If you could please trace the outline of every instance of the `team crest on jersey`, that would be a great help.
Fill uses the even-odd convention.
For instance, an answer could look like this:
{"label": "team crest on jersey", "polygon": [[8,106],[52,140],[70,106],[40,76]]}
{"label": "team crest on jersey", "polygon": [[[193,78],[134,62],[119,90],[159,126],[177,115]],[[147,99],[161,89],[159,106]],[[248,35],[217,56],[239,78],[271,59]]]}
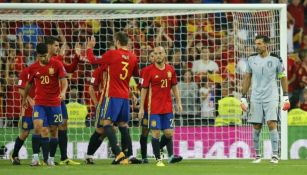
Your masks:
{"label": "team crest on jersey", "polygon": [[52,68],[49,68],[49,74],[52,75],[54,74],[54,68],[50,67]]}
{"label": "team crest on jersey", "polygon": [[151,123],[151,127],[156,127],[156,125],[157,125],[155,120],[152,120]]}
{"label": "team crest on jersey", "polygon": [[27,122],[23,122],[23,128],[26,129],[28,128],[28,123]]}
{"label": "team crest on jersey", "polygon": [[160,77],[157,75],[156,74],[154,78],[155,78],[155,79]]}
{"label": "team crest on jersey", "polygon": [[169,79],[173,78],[172,77],[172,74],[169,70],[167,73],[168,80]]}
{"label": "team crest on jersey", "polygon": [[148,125],[148,120],[147,119],[143,119],[143,125]]}
{"label": "team crest on jersey", "polygon": [[36,111],[36,113],[35,111],[33,115],[36,119],[39,115],[39,112]]}

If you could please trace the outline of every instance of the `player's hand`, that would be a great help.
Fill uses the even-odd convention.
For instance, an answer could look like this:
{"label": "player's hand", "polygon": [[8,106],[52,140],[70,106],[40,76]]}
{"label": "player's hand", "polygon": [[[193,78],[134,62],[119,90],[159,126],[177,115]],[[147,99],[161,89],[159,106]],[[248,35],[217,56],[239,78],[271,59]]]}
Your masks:
{"label": "player's hand", "polygon": [[90,49],[94,48],[95,44],[96,44],[96,40],[94,36],[93,35],[89,38],[88,36],[87,41],[87,49],[92,48]]}
{"label": "player's hand", "polygon": [[183,109],[182,105],[180,103],[178,106],[177,104],[177,109],[179,113],[182,113]]}
{"label": "player's hand", "polygon": [[35,101],[30,97],[28,95],[27,99],[28,103],[32,108],[35,104]]}
{"label": "player's hand", "polygon": [[290,109],[291,106],[289,101],[289,97],[287,96],[283,96],[282,101],[282,110],[286,111]]}
{"label": "player's hand", "polygon": [[27,109],[29,106],[28,100],[25,98],[23,98],[22,101],[22,107],[25,109]]}
{"label": "player's hand", "polygon": [[248,107],[247,98],[246,97],[242,97],[241,99],[241,103],[240,104],[241,108],[245,113],[247,111]]}
{"label": "player's hand", "polygon": [[79,42],[78,41],[75,45],[74,51],[75,49],[75,54],[80,57],[81,53],[81,46]]}
{"label": "player's hand", "polygon": [[65,100],[66,98],[66,94],[61,92],[59,97],[61,100]]}
{"label": "player's hand", "polygon": [[141,108],[139,110],[138,117],[140,121],[144,116],[144,110],[145,109]]}

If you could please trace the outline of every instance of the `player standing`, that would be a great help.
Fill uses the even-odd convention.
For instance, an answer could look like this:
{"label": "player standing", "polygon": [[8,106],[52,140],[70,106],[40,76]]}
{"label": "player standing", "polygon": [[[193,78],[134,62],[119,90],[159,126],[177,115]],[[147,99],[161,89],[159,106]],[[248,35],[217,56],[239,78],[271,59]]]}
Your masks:
{"label": "player standing", "polygon": [[[124,159],[131,156],[132,156],[132,143],[128,128],[128,123],[130,119],[129,94],[129,82],[132,75],[138,76],[138,70],[137,59],[135,55],[128,50],[128,37],[127,33],[123,32],[117,32],[114,36],[115,45],[117,49],[107,51],[102,57],[102,59],[95,60],[92,50],[96,43],[93,36],[88,42],[88,48],[87,53],[90,64],[104,64],[107,66],[107,70],[106,89],[103,101],[101,105],[101,109],[97,109],[101,114],[99,118],[98,122],[102,122],[105,134],[108,138],[110,144],[115,157],[113,164],[121,163],[126,164],[128,163],[128,159]],[[116,136],[112,129],[113,123],[117,123],[122,139],[121,145],[123,153],[117,145],[117,141]],[[124,151],[126,154],[125,156]]]}
{"label": "player standing", "polygon": [[171,144],[168,150],[169,155],[170,155],[168,163],[175,163],[181,161],[182,157],[173,155],[173,148],[172,141],[174,122],[172,103],[171,90],[175,96],[177,107],[180,113],[182,109],[181,101],[177,84],[177,79],[175,71],[173,67],[165,63],[166,59],[166,55],[165,51],[163,47],[157,47],[154,49],[155,59],[155,63],[151,65],[146,69],[145,74],[142,78],[144,79],[142,84],[141,97],[139,116],[142,119],[144,114],[144,109],[145,97],[148,92],[148,105],[149,127],[152,131],[152,145],[154,154],[157,161],[156,166],[165,166],[161,159],[160,154],[160,130],[163,131],[166,138],[166,144]]}
{"label": "player standing", "polygon": [[[51,147],[55,147],[55,151],[56,150],[58,143],[59,145],[61,155],[61,159],[60,164],[74,165],[78,165],[81,164],[70,159],[68,159],[67,152],[68,137],[67,136],[67,123],[68,117],[66,105],[64,100],[62,101],[61,102],[61,106],[63,119],[63,123],[59,126],[59,130],[57,135],[55,138],[55,136],[50,139],[50,145]],[[51,36],[50,36],[45,39],[45,43],[47,44],[48,48],[48,54],[52,56],[52,59],[58,60],[59,61],[64,65],[65,69],[68,73],[72,73],[77,69],[79,61],[80,55],[80,47],[79,43],[76,43],[75,50],[75,55],[73,59],[72,64],[66,64],[63,62],[63,58],[65,50],[65,44],[67,43],[63,43],[63,45],[61,49],[61,53],[59,55],[60,49],[60,47],[58,38]]]}
{"label": "player standing", "polygon": [[[32,106],[34,105],[34,101],[33,99],[35,95],[35,85],[34,83],[30,90],[29,95],[26,100],[27,100],[30,105],[26,108],[22,108],[21,118],[21,130],[20,135],[16,138],[12,155],[10,156],[13,165],[20,165],[20,159],[18,158],[18,154],[21,148],[28,136],[31,129],[32,131],[33,127],[33,123],[32,116],[33,110]],[[20,73],[19,78],[18,84],[19,92],[22,98],[24,95],[24,89],[29,79],[29,68],[27,67]]]}
{"label": "player standing", "polygon": [[279,110],[279,90],[277,81],[280,79],[282,88],[283,90],[282,107],[283,110],[288,110],[290,107],[288,96],[288,87],[287,78],[285,74],[284,69],[281,58],[276,55],[269,53],[268,46],[269,48],[270,40],[267,36],[258,35],[255,39],[255,45],[257,53],[252,55],[248,58],[246,74],[244,76],[243,82],[243,86],[241,102],[241,106],[243,111],[247,111],[248,106],[246,97],[250,86],[252,83],[251,92],[251,118],[248,119],[249,122],[253,124],[253,134],[254,148],[256,152],[256,157],[253,163],[260,163],[261,161],[259,138],[263,122],[265,121],[269,127],[272,149],[272,156],[271,163],[278,163],[279,156],[278,155],[279,135],[277,130]]}
{"label": "player standing", "polygon": [[36,85],[35,92],[35,104],[33,108],[33,118],[34,132],[32,136],[32,141],[33,157],[31,165],[35,166],[39,166],[39,158],[38,156],[40,145],[42,148],[44,163],[50,165],[54,165],[54,157],[55,151],[53,147],[49,150],[49,131],[54,138],[56,133],[57,135],[58,125],[63,122],[61,107],[61,100],[64,100],[67,87],[67,83],[66,74],[63,64],[53,59],[47,54],[48,50],[47,46],[42,43],[38,44],[36,49],[38,61],[32,64],[29,68],[29,73],[30,77],[25,89],[22,103],[25,108],[27,108],[29,104],[27,100],[28,95],[33,83]]}

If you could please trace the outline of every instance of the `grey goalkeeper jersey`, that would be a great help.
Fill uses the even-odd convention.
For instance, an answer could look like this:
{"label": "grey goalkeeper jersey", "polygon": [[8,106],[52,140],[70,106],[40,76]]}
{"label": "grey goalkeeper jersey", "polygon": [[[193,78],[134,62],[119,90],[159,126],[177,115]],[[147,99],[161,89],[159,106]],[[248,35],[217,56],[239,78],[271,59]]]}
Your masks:
{"label": "grey goalkeeper jersey", "polygon": [[284,70],[285,71],[281,58],[276,55],[270,53],[267,57],[263,58],[258,54],[252,54],[248,59],[246,72],[252,74],[252,78],[251,82],[252,86],[251,101],[256,102],[263,102],[278,101],[279,95],[278,82],[277,84],[278,77],[282,77],[285,76]]}

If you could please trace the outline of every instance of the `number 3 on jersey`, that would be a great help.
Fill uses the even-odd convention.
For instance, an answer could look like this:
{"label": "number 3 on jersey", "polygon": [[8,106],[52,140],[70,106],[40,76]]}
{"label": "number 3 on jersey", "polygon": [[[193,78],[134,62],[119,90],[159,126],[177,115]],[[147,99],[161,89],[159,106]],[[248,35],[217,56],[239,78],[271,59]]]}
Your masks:
{"label": "number 3 on jersey", "polygon": [[123,64],[123,69],[122,67],[123,73],[120,74],[120,78],[121,80],[125,80],[127,78],[128,74],[128,69],[129,63],[127,62],[122,61],[121,63]]}

